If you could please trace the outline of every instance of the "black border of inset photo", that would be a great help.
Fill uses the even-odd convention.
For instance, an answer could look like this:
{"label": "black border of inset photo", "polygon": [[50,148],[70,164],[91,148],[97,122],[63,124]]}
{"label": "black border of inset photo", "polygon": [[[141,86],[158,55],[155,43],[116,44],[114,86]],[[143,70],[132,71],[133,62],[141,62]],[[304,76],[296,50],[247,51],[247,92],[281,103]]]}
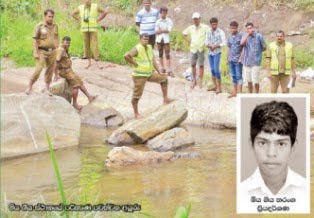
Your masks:
{"label": "black border of inset photo", "polygon": [[[237,96],[237,213],[270,214],[283,214],[310,213],[310,95],[308,94],[249,94],[242,94]],[[301,181],[305,179],[304,191],[301,198],[293,196],[277,195],[266,195],[256,196],[259,191],[249,192],[243,191],[243,184],[249,184],[251,183],[241,183],[252,176],[258,167],[258,165],[250,137],[250,124],[252,113],[256,106],[272,101],[283,102],[288,103],[293,109],[298,118],[298,125],[296,139],[293,150],[289,159],[288,165],[290,169],[300,175]]]}

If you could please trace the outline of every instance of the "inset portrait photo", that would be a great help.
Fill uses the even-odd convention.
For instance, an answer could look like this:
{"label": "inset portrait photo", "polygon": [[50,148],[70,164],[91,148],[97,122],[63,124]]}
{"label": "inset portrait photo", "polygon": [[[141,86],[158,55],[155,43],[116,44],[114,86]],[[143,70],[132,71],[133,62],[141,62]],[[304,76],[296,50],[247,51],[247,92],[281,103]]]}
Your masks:
{"label": "inset portrait photo", "polygon": [[293,213],[310,213],[310,116],[310,98],[309,94],[292,94],[288,95],[282,94],[260,94],[256,95],[250,94],[248,95],[244,94],[237,97],[237,187],[237,213],[263,213],[267,214],[274,213],[286,214]]}

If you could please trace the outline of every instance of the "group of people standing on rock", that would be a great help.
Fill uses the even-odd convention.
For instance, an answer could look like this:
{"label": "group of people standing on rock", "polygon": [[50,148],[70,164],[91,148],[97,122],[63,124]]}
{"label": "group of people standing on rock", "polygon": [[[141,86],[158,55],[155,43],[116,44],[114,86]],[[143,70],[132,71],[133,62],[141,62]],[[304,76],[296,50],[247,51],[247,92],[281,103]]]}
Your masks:
{"label": "group of people standing on rock", "polygon": [[[225,32],[218,27],[218,19],[214,17],[209,20],[210,26],[201,23],[201,15],[195,11],[192,16],[194,24],[186,28],[182,34],[190,46],[191,63],[193,79],[191,88],[196,87],[196,65],[199,65],[199,85],[202,89],[204,69],[205,47],[208,47],[208,59],[211,71],[214,87],[207,91],[214,91],[218,94],[222,92],[221,83],[220,63],[222,47],[227,45],[227,60],[234,87],[234,91],[230,98],[242,92],[242,83],[247,81],[249,93],[253,93],[253,86],[257,94],[259,91],[259,75],[262,58],[262,52],[268,49],[261,33],[255,31],[253,24],[249,22],[245,24],[247,35],[238,31],[238,23],[234,21],[230,23],[230,33],[226,41]],[[134,82],[132,102],[135,118],[139,118],[138,103],[143,93],[146,81],[160,83],[165,105],[171,101],[167,96],[168,82],[167,76],[176,77],[171,68],[170,47],[170,35],[173,25],[172,20],[167,16],[168,12],[167,7],[162,7],[158,10],[151,7],[151,0],[143,0],[144,8],[137,13],[135,23],[139,27],[140,43],[123,56],[133,67],[132,77]],[[35,71],[29,82],[26,94],[30,94],[34,84],[39,77],[42,70],[46,64],[45,81],[45,92],[52,97],[49,86],[52,80],[53,71],[55,75],[54,81],[58,80],[59,76],[65,78],[73,89],[73,106],[80,111],[81,107],[77,102],[78,90],[82,91],[91,102],[96,96],[89,94],[81,79],[74,73],[71,67],[72,63],[68,51],[70,46],[71,38],[67,36],[63,37],[61,45],[59,46],[58,26],[53,22],[54,16],[54,10],[48,9],[44,13],[44,21],[36,25],[33,37],[33,43],[34,57],[37,62]],[[295,56],[292,44],[284,41],[285,35],[283,31],[277,31],[277,41],[270,44],[267,54],[267,70],[271,83],[271,92],[276,93],[280,83],[283,93],[288,93],[287,84],[291,75],[295,80]],[[108,11],[91,2],[91,0],[83,0],[85,2],[72,12],[72,17],[81,22],[81,30],[84,40],[84,58],[88,59],[87,70],[91,65],[91,46],[96,64],[99,69],[104,69],[99,62],[97,23],[107,15]],[[154,56],[153,49],[156,41],[159,53],[160,70]],[[163,58],[165,53],[166,63]]]}
{"label": "group of people standing on rock", "polygon": [[[235,21],[230,22],[230,33],[227,38],[223,30],[218,27],[218,19],[214,17],[210,19],[209,26],[205,24],[201,23],[201,17],[200,13],[196,12],[192,14],[193,24],[185,29],[182,33],[185,40],[190,44],[190,58],[193,78],[191,88],[193,88],[197,85],[196,76],[196,65],[199,65],[199,85],[202,89],[203,83],[205,52],[206,46],[208,50],[207,55],[213,84],[213,88],[208,88],[208,91],[214,91],[218,94],[222,92],[221,83],[220,63],[222,48],[227,45],[227,50],[226,61],[229,66],[231,76],[234,89],[233,93],[228,97],[233,97],[242,92],[243,83],[248,83],[248,92],[253,93],[253,91],[259,93],[260,74],[263,52],[267,50],[266,58],[266,68],[271,84],[271,92],[276,94],[280,83],[283,93],[289,93],[287,86],[291,77],[296,80],[295,65],[295,54],[294,49],[291,43],[285,41],[285,33],[280,30],[276,33],[276,41],[269,44],[268,49],[262,34],[254,29],[254,24],[250,22],[245,23],[246,33],[239,32],[239,24]],[[173,26],[173,22],[167,16],[168,9],[162,6],[158,14],[158,10],[151,7],[151,0],[143,0],[144,8],[138,12],[135,19],[136,23],[140,28],[140,35],[148,34],[149,42],[153,49],[156,41],[158,47],[160,62],[162,68],[161,72],[166,73],[163,58],[163,51],[165,51],[168,65],[168,75],[172,75],[170,56],[170,43],[169,34]]]}

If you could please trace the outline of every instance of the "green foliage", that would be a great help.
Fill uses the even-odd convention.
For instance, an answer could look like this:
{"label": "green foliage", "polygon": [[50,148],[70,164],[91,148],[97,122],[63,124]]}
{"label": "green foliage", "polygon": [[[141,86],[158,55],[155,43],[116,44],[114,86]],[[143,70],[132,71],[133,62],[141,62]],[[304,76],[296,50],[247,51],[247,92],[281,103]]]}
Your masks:
{"label": "green foliage", "polygon": [[129,9],[134,7],[132,6],[135,6],[137,2],[137,0],[114,0],[110,1],[110,6],[115,7],[117,9],[124,10]]}
{"label": "green foliage", "polygon": [[314,11],[314,1],[312,0],[294,0],[294,3],[297,9],[302,10],[310,10]]}
{"label": "green foliage", "polygon": [[6,12],[2,14],[2,23],[1,58],[5,57],[9,57],[16,61],[18,66],[32,66],[34,63],[33,57],[32,40],[33,29],[36,24],[28,15],[24,14],[17,18]]}
{"label": "green foliage", "polygon": [[313,55],[314,57],[314,51],[308,51],[304,49],[301,49],[296,51],[296,67],[299,69],[303,69],[308,67],[311,66],[314,68],[314,60]]}
{"label": "green foliage", "polygon": [[187,209],[184,207],[179,207],[174,218],[189,218],[189,216],[191,208],[191,204],[190,202],[188,209]]}
{"label": "green foliage", "polygon": [[[286,5],[288,4],[292,6],[296,9],[301,10],[306,10],[313,11],[314,9],[314,1],[312,0],[265,0],[249,0],[245,2],[247,3],[246,4],[250,5],[255,9],[257,9],[266,4],[273,5]],[[205,0],[205,2],[211,5],[224,5],[237,4],[244,1],[240,0]]]}
{"label": "green foliage", "polygon": [[112,62],[122,64],[126,64],[126,62],[123,57],[125,53],[133,48],[139,41],[138,34],[135,28],[134,27],[130,27],[126,29],[118,29],[114,28],[106,30],[105,32],[101,32],[99,35],[99,47],[100,55],[101,59]]}
{"label": "green foliage", "polygon": [[1,3],[1,8],[2,12],[5,11],[9,10],[10,11],[17,16],[19,16],[22,14],[28,14],[32,16],[32,17],[36,17],[38,9],[39,9],[41,0],[2,0]]}
{"label": "green foliage", "polygon": [[175,30],[170,32],[170,42],[172,49],[182,51],[189,51],[189,46],[188,44],[183,37],[184,36],[180,33],[182,32],[176,31]]}

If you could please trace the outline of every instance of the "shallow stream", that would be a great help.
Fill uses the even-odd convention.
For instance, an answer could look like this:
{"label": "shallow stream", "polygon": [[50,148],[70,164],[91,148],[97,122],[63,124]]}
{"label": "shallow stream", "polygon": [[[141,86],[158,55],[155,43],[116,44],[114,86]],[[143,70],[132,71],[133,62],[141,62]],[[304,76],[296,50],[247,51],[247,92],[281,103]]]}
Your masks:
{"label": "shallow stream", "polygon": [[[124,167],[120,169],[107,169],[104,164],[107,154],[113,148],[103,143],[113,130],[95,128],[88,126],[81,126],[81,134],[80,145],[55,151],[67,199],[67,204],[73,203],[78,204],[101,204],[112,203],[117,205],[132,204],[141,204],[141,212],[163,218],[174,217],[175,213],[179,206],[187,206],[192,202],[191,217],[201,218],[214,217],[236,217],[236,134],[234,130],[222,130],[185,126],[195,139],[196,144],[182,150],[200,154],[203,158],[191,159],[180,159],[173,162],[168,162],[152,165]],[[7,214],[7,205],[12,202],[19,204],[25,203],[34,205],[38,203],[57,204],[62,203],[49,152],[39,154],[3,161],[1,165],[2,215]],[[148,217],[141,213],[107,212],[92,212],[89,217]],[[49,213],[39,212],[9,212],[9,217],[46,217]],[[142,146],[137,144],[136,149],[147,150]],[[311,187],[312,198],[314,186],[312,182]],[[78,217],[84,217],[85,213],[81,212]],[[313,161],[314,156],[312,151],[311,156]]]}

